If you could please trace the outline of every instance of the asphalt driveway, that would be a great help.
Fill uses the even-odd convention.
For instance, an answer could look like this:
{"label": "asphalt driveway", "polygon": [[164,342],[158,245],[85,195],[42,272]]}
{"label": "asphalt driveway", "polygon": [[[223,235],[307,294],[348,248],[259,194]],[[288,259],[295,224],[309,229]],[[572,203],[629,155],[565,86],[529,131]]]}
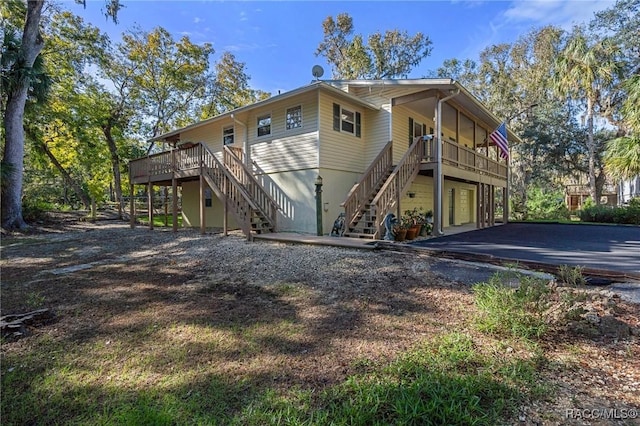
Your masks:
{"label": "asphalt driveway", "polygon": [[616,226],[577,224],[509,223],[505,225],[419,241],[410,244],[436,251],[464,254],[472,258],[476,256],[479,260],[493,258],[498,258],[507,261],[558,266],[562,265],[581,266],[587,271],[601,271],[605,276],[609,271],[611,275],[623,276],[640,279],[640,226]]}

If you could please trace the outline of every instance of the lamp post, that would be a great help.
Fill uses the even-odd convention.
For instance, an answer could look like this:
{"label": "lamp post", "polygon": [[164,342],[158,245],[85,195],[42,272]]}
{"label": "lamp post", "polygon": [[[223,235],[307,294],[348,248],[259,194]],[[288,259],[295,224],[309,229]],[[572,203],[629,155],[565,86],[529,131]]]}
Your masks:
{"label": "lamp post", "polygon": [[323,181],[322,176],[318,175],[315,181],[316,212],[317,230],[317,236],[323,236],[322,215],[322,191]]}

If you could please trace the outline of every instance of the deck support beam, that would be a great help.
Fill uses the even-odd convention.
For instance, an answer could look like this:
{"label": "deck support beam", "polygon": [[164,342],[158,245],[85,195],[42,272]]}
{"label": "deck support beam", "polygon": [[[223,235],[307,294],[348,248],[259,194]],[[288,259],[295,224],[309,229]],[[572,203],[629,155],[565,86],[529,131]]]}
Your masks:
{"label": "deck support beam", "polygon": [[136,223],[135,222],[136,214],[135,210],[134,189],[134,185],[130,183],[130,226],[132,229],[135,228]]}
{"label": "deck support beam", "polygon": [[489,218],[488,225],[490,226],[494,226],[495,224],[495,187],[494,185],[490,185],[489,188],[489,195],[490,199],[489,210]]}
{"label": "deck support beam", "polygon": [[206,232],[206,224],[205,201],[205,184],[203,176],[201,172],[199,179],[199,183],[200,215],[200,232],[203,236]]}
{"label": "deck support beam", "polygon": [[172,149],[172,160],[171,158],[173,174],[172,175],[172,228],[173,232],[177,232],[178,228],[178,209],[177,182],[176,175],[175,171],[177,166],[176,157],[176,151]]}
{"label": "deck support beam", "polygon": [[148,211],[149,229],[152,230],[154,229],[153,222],[153,185],[150,181],[148,184]]}

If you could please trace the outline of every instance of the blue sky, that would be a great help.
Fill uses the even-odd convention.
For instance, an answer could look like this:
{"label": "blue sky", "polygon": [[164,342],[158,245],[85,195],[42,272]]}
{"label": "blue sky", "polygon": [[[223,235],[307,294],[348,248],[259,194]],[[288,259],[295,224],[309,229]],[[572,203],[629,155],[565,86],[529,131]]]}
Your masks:
{"label": "blue sky", "polygon": [[463,0],[439,1],[213,1],[195,0],[172,1],[154,0],[121,0],[125,7],[120,12],[118,26],[106,20],[102,14],[104,2],[100,0],[88,0],[86,8],[68,1],[64,3],[66,7],[109,34],[112,40],[117,41],[123,31],[138,25],[145,31],[161,25],[177,38],[187,34],[194,43],[210,42],[216,51],[213,60],[217,60],[224,50],[232,52],[238,60],[245,63],[251,87],[276,94],[308,84],[312,79],[311,68],[318,63],[325,68],[324,78],[331,78],[330,68],[323,59],[314,54],[323,37],[322,22],[327,16],[346,12],[353,18],[355,33],[366,35],[378,31],[383,32],[388,29],[405,30],[412,35],[420,31],[432,40],[432,54],[416,67],[409,77],[419,78],[441,65],[446,58],[475,58],[482,49],[492,44],[513,41],[533,28],[551,24],[570,29],[572,25],[589,21],[595,12],[613,6],[614,0],[583,0],[467,1]]}

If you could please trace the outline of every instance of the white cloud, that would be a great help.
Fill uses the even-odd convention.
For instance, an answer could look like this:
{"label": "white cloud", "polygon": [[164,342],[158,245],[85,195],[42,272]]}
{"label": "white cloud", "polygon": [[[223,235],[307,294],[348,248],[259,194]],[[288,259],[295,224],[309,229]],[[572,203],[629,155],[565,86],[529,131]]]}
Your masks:
{"label": "white cloud", "polygon": [[277,44],[271,43],[262,45],[258,43],[237,43],[239,44],[227,45],[223,49],[233,52],[236,51],[249,51],[268,48],[272,48],[277,47]]}
{"label": "white cloud", "polygon": [[504,17],[507,22],[531,24],[541,26],[552,24],[569,30],[573,25],[577,24],[586,23],[593,19],[595,12],[611,7],[614,3],[610,0],[567,1],[565,0],[533,0],[529,1],[520,1],[512,2],[510,6],[504,13]]}
{"label": "white cloud", "polygon": [[204,19],[203,19],[199,17],[195,17],[193,21],[194,24],[198,24],[199,23],[204,22]]}
{"label": "white cloud", "polygon": [[247,17],[247,13],[243,11],[244,12],[240,12],[240,21],[246,21],[250,18]]}

